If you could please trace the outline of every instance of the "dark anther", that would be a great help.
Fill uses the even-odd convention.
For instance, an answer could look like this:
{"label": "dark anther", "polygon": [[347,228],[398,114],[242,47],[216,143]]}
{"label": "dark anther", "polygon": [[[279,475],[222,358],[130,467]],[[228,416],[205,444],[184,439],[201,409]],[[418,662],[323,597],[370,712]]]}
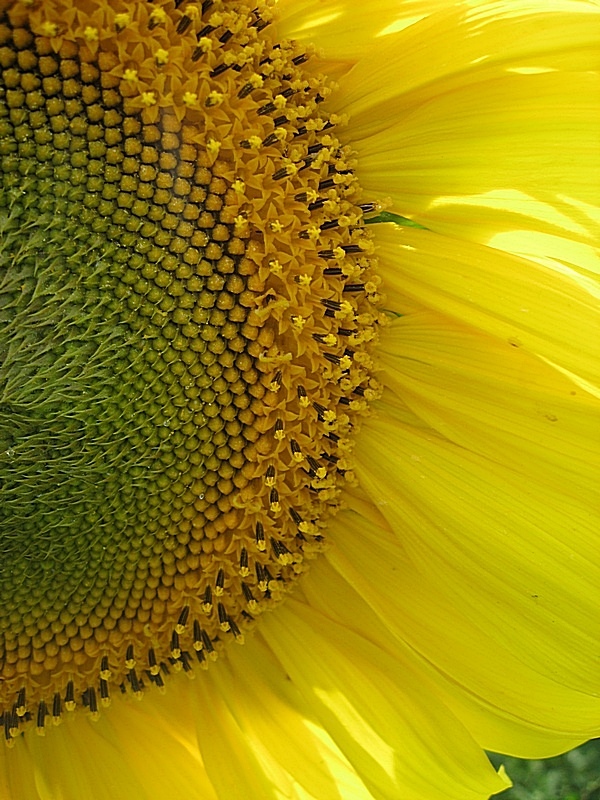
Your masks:
{"label": "dark anther", "polygon": [[217,575],[215,582],[216,589],[221,590],[224,588],[225,576],[224,569],[220,568]]}
{"label": "dark anther", "polygon": [[339,458],[338,457],[331,454],[325,452],[321,452],[321,458],[322,458],[332,464],[336,464],[339,460]]}
{"label": "dark anther", "polygon": [[164,681],[160,673],[157,674],[151,677],[156,686],[160,687],[164,687]]}
{"label": "dark anther", "polygon": [[212,604],[212,590],[209,584],[207,586],[204,593],[203,600],[203,604],[207,606],[211,606]]}
{"label": "dark anther", "polygon": [[238,98],[242,99],[250,95],[254,88],[251,83],[247,83],[239,90],[238,94]]}
{"label": "dark anther", "polygon": [[273,480],[275,477],[275,469],[273,465],[269,465],[266,472],[266,479],[269,480]]}
{"label": "dark anther", "polygon": [[270,492],[269,499],[270,505],[275,505],[279,503],[279,495],[277,490],[278,489],[272,488]]}
{"label": "dark anther", "polygon": [[322,208],[326,200],[320,199],[316,201],[309,204],[308,207],[309,211],[313,211]]}
{"label": "dark anther", "polygon": [[362,292],[365,288],[364,284],[358,283],[356,284],[345,284],[342,290],[344,294],[345,293],[351,293]]}
{"label": "dark anther", "polygon": [[271,102],[269,102],[258,109],[258,115],[264,115],[272,113],[276,108],[275,104]]}
{"label": "dark anther", "polygon": [[307,461],[310,467],[315,473],[319,470],[320,466],[318,462],[312,456],[308,455],[307,457]]}
{"label": "dark anther", "polygon": [[230,632],[237,638],[241,636],[241,632],[234,619],[230,618],[229,620]]}
{"label": "dark anther", "polygon": [[298,526],[303,522],[302,518],[298,513],[293,507],[290,507],[289,512],[292,519],[294,523]]}
{"label": "dark anther", "polygon": [[251,145],[249,141],[247,140],[243,140],[241,141],[240,142],[240,146],[245,149],[250,149],[251,147]]}
{"label": "dark anther", "polygon": [[193,626],[193,637],[194,645],[200,646],[202,643],[202,630],[200,624],[198,620],[194,619]]}
{"label": "dark anther", "polygon": [[321,302],[325,307],[334,311],[341,311],[341,302],[328,299],[322,299]]}
{"label": "dark anther", "polygon": [[307,195],[305,191],[294,196],[294,199],[302,203],[306,202],[307,198]]}
{"label": "dark anther", "polygon": [[[330,353],[324,352],[324,356],[327,360],[336,365],[339,365],[341,360],[340,356]],[[340,402],[344,400],[344,398],[340,398]]]}
{"label": "dark anther", "polygon": [[277,181],[282,179],[287,176],[287,168],[284,167],[276,171],[273,175],[273,180]]}
{"label": "dark anther", "polygon": [[17,697],[16,703],[17,713],[21,716],[25,713],[26,697],[26,690],[23,686],[19,691]]}
{"label": "dark anther", "polygon": [[247,570],[249,565],[248,557],[248,553],[245,547],[241,549],[240,560],[240,570],[243,571]]}
{"label": "dark anther", "polygon": [[297,66],[298,66],[304,63],[309,60],[309,58],[308,54],[304,53],[292,59],[292,63]]}
{"label": "dark anther", "polygon": [[205,656],[202,650],[196,650],[196,657],[199,663],[202,664],[205,662]]}
{"label": "dark anther", "polygon": [[325,434],[325,438],[327,438],[334,442],[334,443],[338,443],[340,439],[339,435],[336,434],[332,432],[329,432]]}
{"label": "dark anther", "polygon": [[318,256],[323,259],[330,260],[336,257],[335,256],[333,249],[328,249],[326,250],[322,250],[318,251]]}
{"label": "dark anther", "polygon": [[261,522],[256,523],[255,535],[256,541],[260,548],[260,543],[264,543],[265,539],[264,532],[264,528]]}
{"label": "dark anther", "polygon": [[171,655],[175,658],[179,658],[180,649],[179,634],[174,630],[171,635],[171,639],[170,646]]}
{"label": "dark anther", "polygon": [[338,221],[339,220],[335,219],[334,220],[330,220],[323,223],[320,227],[321,231],[323,231],[335,228],[338,226]]}
{"label": "dark anther", "polygon": [[263,140],[262,145],[266,147],[274,144],[278,142],[278,140],[277,136],[273,133],[271,133]]}
{"label": "dark anther", "polygon": [[202,3],[202,14],[204,14],[213,6],[214,2],[214,0],[204,0]]}
{"label": "dark anther", "polygon": [[126,663],[134,661],[134,648],[132,644],[131,644],[127,646],[126,655]]}
{"label": "dark anther", "polygon": [[89,687],[88,692],[88,701],[89,709],[91,713],[97,713],[98,709],[97,697],[94,687]]}
{"label": "dark anther", "polygon": [[330,178],[320,182],[318,187],[319,191],[322,191],[323,189],[327,189],[331,188],[335,186],[334,180]]}
{"label": "dark anther", "polygon": [[275,118],[273,123],[275,127],[279,127],[288,123],[289,120],[288,120],[287,116],[283,115]]}
{"label": "dark anther", "polygon": [[229,617],[224,605],[219,602],[218,605],[218,613],[219,623],[222,625],[229,622]]}
{"label": "dark anther", "polygon": [[338,327],[337,334],[340,336],[350,336],[357,332],[356,331],[356,330],[351,329],[339,328]]}
{"label": "dark anther", "polygon": [[104,655],[101,660],[100,670],[103,674],[109,672],[110,666],[109,668],[109,663],[108,656]]}
{"label": "dark anther", "polygon": [[176,32],[180,35],[184,34],[188,28],[192,21],[190,17],[185,14],[180,20],[177,27]]}
{"label": "dark anther", "polygon": [[359,244],[352,244],[350,245],[343,245],[342,248],[347,254],[351,254],[362,253],[363,251]]}
{"label": "dark anther", "polygon": [[219,39],[219,40],[222,44],[226,44],[233,36],[233,32],[229,30],[227,30]]}
{"label": "dark anther", "polygon": [[210,638],[207,632],[203,630],[202,633],[202,640],[204,648],[210,653],[214,651],[214,647]]}
{"label": "dark anther", "polygon": [[204,28],[199,31],[197,35],[197,39],[198,41],[202,38],[209,36],[216,29],[215,27],[210,25],[206,25]]}
{"label": "dark anther", "polygon": [[325,268],[322,273],[326,276],[338,276],[343,274],[341,268],[337,267],[332,267],[328,268]]}
{"label": "dark anther", "polygon": [[339,402],[344,405],[350,405],[350,399],[346,397],[340,397]]}
{"label": "dark anther", "polygon": [[359,204],[359,208],[361,209],[364,214],[368,214],[372,213],[376,211],[378,207],[376,203],[370,202],[372,203]]}
{"label": "dark anther", "polygon": [[216,77],[222,74],[229,69],[231,65],[229,65],[222,63],[223,64],[220,64],[213,70],[209,73],[210,78],[211,77]]}
{"label": "dark anther", "polygon": [[300,126],[302,127],[298,128],[294,136],[301,136],[306,134],[308,130],[305,126]]}
{"label": "dark anther", "polygon": [[307,395],[305,388],[301,385],[300,384],[297,388],[297,393],[299,398],[301,399],[308,396]]}
{"label": "dark anther", "polygon": [[182,610],[179,616],[177,626],[183,628],[186,626],[189,615],[190,610],[190,606],[185,606]]}
{"label": "dark anther", "polygon": [[283,426],[283,421],[279,418],[278,418],[275,423],[275,424],[274,428],[276,437],[277,437],[277,434],[283,432],[284,424]]}
{"label": "dark anther", "polygon": [[109,686],[108,681],[104,680],[105,679],[100,679],[100,691],[101,699],[104,701],[108,700],[110,695],[109,690]]}
{"label": "dark anther", "polygon": [[53,700],[52,711],[52,715],[55,719],[60,718],[61,714],[62,706],[62,701],[59,693],[58,692],[54,694]]}
{"label": "dark anther", "polygon": [[324,421],[324,414],[326,410],[326,408],[320,404],[316,402],[313,402],[313,407],[316,411],[318,416],[319,421]]}
{"label": "dark anther", "polygon": [[202,48],[200,47],[196,47],[193,52],[191,58],[193,62],[197,61],[203,56],[204,52]]}
{"label": "dark anther", "polygon": [[182,663],[183,668],[186,673],[192,671],[192,666],[190,662],[190,657],[188,651],[182,651],[179,661]]}
{"label": "dark anther", "polygon": [[45,725],[45,721],[47,713],[47,707],[44,701],[42,699],[39,703],[37,713],[37,721],[36,719],[37,728],[43,729]]}
{"label": "dark anther", "polygon": [[89,695],[90,691],[89,687],[84,690],[84,691],[81,696],[81,700],[84,707],[87,708],[89,705]]}
{"label": "dark anther", "polygon": [[249,586],[244,582],[241,583],[242,589],[246,602],[249,603],[255,600],[254,596]]}
{"label": "dark anther", "polygon": [[142,688],[142,686],[134,668],[128,672],[127,678],[130,683],[132,691],[136,694],[140,692]]}
{"label": "dark anther", "polygon": [[74,686],[73,681],[69,681],[67,685],[65,697],[65,703],[74,703]]}

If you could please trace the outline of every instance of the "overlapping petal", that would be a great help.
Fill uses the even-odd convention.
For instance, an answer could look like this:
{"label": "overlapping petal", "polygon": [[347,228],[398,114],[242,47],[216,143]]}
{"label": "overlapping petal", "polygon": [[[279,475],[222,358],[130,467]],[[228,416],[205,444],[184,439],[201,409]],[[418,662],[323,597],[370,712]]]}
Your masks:
{"label": "overlapping petal", "polygon": [[301,693],[308,712],[318,718],[358,772],[374,798],[392,800],[407,795],[416,800],[436,800],[440,797],[459,800],[479,800],[507,787],[506,778],[496,775],[463,725],[444,707],[429,680],[411,668],[408,659],[399,654],[392,656],[372,641],[368,630],[360,634],[343,620],[341,624],[329,615],[329,597],[333,606],[343,605],[354,614],[357,622],[361,613],[359,598],[342,580],[327,584],[319,599],[325,604],[290,600],[276,613],[263,620],[262,634]]}
{"label": "overlapping petal", "polygon": [[600,232],[597,176],[600,172],[600,132],[596,121],[600,95],[600,8],[595,3],[566,0],[550,3],[538,2],[457,3],[386,39],[343,78],[334,102],[352,118],[352,146],[358,151],[361,182],[369,194],[391,199],[395,211],[439,232],[486,243],[505,250],[598,271],[597,243]]}

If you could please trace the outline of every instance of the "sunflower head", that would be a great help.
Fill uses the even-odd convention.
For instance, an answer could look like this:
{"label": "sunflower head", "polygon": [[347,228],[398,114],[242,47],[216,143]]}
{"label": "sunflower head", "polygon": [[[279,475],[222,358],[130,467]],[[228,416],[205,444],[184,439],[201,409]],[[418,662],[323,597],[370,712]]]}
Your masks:
{"label": "sunflower head", "polygon": [[0,148],[2,172],[0,199],[0,642],[2,665],[0,704],[8,742],[32,719],[43,733],[47,718],[84,705],[95,715],[114,690],[138,694],[173,670],[205,666],[231,637],[240,641],[257,614],[280,598],[323,545],[325,520],[338,509],[340,489],[351,477],[351,442],[369,402],[379,394],[371,356],[381,318],[372,251],[351,154],[337,139],[338,117],[320,112],[329,85],[311,68],[308,52],[268,34],[272,9],[265,3],[211,2],[195,5],[58,0],[40,3],[21,0],[3,4],[0,20]]}

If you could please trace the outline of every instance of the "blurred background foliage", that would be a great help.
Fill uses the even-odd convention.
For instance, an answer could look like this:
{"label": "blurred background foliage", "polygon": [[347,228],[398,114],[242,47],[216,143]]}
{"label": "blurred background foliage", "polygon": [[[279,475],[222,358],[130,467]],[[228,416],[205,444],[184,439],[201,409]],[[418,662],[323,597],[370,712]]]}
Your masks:
{"label": "blurred background foliage", "polygon": [[589,742],[566,754],[550,759],[529,761],[490,753],[490,758],[496,767],[503,764],[514,785],[508,790],[497,796],[499,800],[600,800],[600,738]]}

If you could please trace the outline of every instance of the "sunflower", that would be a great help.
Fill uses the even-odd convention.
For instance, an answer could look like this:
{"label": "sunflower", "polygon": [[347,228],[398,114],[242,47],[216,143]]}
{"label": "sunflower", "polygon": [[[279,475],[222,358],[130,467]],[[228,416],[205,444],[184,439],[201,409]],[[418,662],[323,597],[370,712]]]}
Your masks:
{"label": "sunflower", "polygon": [[490,765],[483,749],[534,759],[562,752],[599,734],[597,444],[599,430],[598,271],[600,145],[597,127],[600,7],[590,0],[435,1],[264,0],[1,0],[0,154],[2,159],[0,273],[0,709],[7,747],[1,747],[0,796],[9,800],[157,800],[167,798],[286,800],[481,800],[508,787],[509,779]]}

